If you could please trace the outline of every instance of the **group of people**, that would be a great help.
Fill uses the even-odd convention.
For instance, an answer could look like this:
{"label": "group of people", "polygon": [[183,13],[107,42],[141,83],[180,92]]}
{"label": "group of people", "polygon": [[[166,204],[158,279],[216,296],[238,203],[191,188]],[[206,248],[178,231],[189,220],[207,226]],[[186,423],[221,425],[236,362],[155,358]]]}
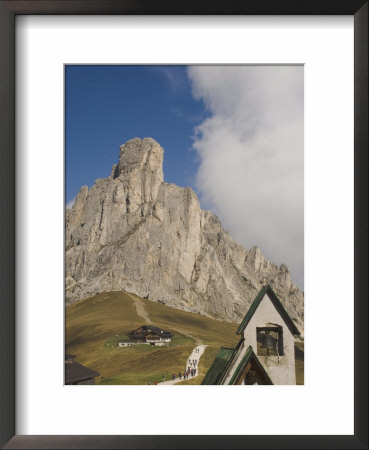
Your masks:
{"label": "group of people", "polygon": [[[185,379],[186,381],[189,377],[193,377],[196,376],[198,360],[196,359],[191,359],[191,357],[188,361],[188,364],[183,373],[179,370],[178,375],[179,380],[182,380],[182,376],[184,381]],[[174,382],[177,378],[177,374],[173,373],[171,377]],[[163,373],[161,382],[165,382],[166,378],[165,373]],[[199,348],[195,348],[194,351],[195,353],[199,353]],[[156,386],[158,383],[156,380],[154,383]],[[152,384],[149,380],[148,384],[150,385]]]}
{"label": "group of people", "polygon": [[[195,377],[197,369],[196,368],[198,360],[196,359],[189,359],[188,362],[189,365],[187,367],[184,372],[184,379],[188,379],[189,376],[193,377],[194,375]],[[198,348],[196,348],[195,351],[196,353],[198,350]]]}
{"label": "group of people", "polygon": [[[197,360],[191,360],[193,361],[188,360],[190,365],[183,371],[183,373],[179,370],[178,375],[174,372],[171,377],[174,382],[177,378],[180,380],[185,380],[189,378],[189,376],[193,376],[192,377],[196,375],[196,368]],[[162,378],[162,382],[165,382],[166,380],[165,374],[163,372]]]}
{"label": "group of people", "polygon": [[191,367],[192,366],[196,367],[197,363],[197,359],[189,359],[188,361],[188,365],[189,363]]}
{"label": "group of people", "polygon": [[188,368],[184,373],[184,379],[188,379],[190,375],[192,377],[196,375],[196,369],[194,366],[193,368],[189,367]]}

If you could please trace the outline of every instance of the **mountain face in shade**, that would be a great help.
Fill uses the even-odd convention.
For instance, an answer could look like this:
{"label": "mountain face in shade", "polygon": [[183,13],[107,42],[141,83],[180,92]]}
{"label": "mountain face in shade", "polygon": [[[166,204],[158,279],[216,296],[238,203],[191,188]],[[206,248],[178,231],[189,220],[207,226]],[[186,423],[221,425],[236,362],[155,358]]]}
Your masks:
{"label": "mountain face in shade", "polygon": [[264,258],[258,246],[247,250],[233,240],[215,215],[200,208],[198,197],[193,190],[164,182],[162,166],[164,152],[161,146],[151,138],[140,139],[136,138],[121,146],[118,164],[113,166],[111,174],[108,178],[97,180],[90,190],[85,186],[81,188],[73,207],[66,211],[66,300],[69,304],[99,292],[124,290],[178,308],[233,322],[240,321],[262,285],[266,283],[270,284],[297,325],[303,329],[303,294],[292,281],[287,267],[283,264],[279,267]]}

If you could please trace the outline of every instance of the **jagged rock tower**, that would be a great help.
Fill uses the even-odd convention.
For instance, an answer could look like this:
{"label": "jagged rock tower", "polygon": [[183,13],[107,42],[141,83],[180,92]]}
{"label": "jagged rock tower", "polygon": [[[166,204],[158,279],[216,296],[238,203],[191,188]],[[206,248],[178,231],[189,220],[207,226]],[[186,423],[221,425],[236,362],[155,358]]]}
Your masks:
{"label": "jagged rock tower", "polygon": [[150,138],[141,139],[135,138],[120,147],[119,164],[113,166],[110,177],[97,180],[89,191],[86,185],[82,187],[71,210],[66,212],[66,302],[71,303],[98,292],[107,291],[126,290],[156,301],[160,300],[171,306],[190,311],[194,311],[228,321],[240,321],[263,283],[270,283],[291,316],[303,328],[303,293],[293,284],[286,265],[277,266],[265,259],[257,246],[247,250],[233,240],[223,228],[217,217],[208,211],[201,210],[198,198],[193,190],[164,182],[162,167],[164,151],[158,143]]}

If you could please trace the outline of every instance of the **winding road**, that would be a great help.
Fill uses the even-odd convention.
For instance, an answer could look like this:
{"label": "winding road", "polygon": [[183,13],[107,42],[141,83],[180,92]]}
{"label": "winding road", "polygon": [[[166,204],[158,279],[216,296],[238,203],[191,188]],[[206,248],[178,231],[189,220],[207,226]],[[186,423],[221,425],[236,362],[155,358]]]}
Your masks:
{"label": "winding road", "polygon": [[[201,340],[199,344],[195,347],[189,357],[186,361],[186,366],[183,370],[187,369],[188,365],[192,368],[195,366],[189,364],[187,360],[197,360],[196,369],[196,374],[193,376],[189,375],[188,379],[196,378],[198,376],[200,359],[207,345],[201,344]],[[133,301],[133,305],[135,308],[138,316],[139,316],[148,324],[153,324],[150,318],[144,302],[140,299],[134,295],[128,294]],[[185,380],[182,375],[182,379],[177,378],[174,380],[170,380],[163,382],[158,383],[158,385],[173,385]],[[172,328],[185,336],[198,340],[184,331],[180,329],[174,327]]]}
{"label": "winding road", "polygon": [[[193,360],[193,359],[197,360],[196,369],[196,374],[193,376],[189,375],[188,379],[192,379],[197,377],[198,375],[199,369],[200,359],[207,345],[202,344],[196,346],[186,361],[186,369],[188,366],[188,360]],[[174,380],[170,380],[163,382],[158,383],[158,385],[173,385],[178,383],[182,381],[184,381],[183,376],[181,380],[178,377]]]}

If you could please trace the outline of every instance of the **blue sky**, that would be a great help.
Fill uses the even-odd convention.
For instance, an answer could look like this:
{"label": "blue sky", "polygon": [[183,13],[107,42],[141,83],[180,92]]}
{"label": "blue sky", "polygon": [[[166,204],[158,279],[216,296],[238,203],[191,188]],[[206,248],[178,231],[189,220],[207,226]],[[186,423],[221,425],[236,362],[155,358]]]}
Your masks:
{"label": "blue sky", "polygon": [[95,179],[109,176],[113,164],[117,163],[120,145],[135,137],[153,137],[164,149],[164,178],[166,182],[192,187],[198,194],[202,208],[217,214],[223,225],[238,242],[248,249],[256,244],[268,259],[278,265],[284,263],[289,267],[293,281],[303,288],[304,280],[304,66],[112,66],[67,66],[65,75],[66,97],[65,113],[66,131],[66,203],[70,204],[82,185],[92,186]]}
{"label": "blue sky", "polygon": [[195,187],[195,176],[199,162],[197,153],[191,149],[194,127],[205,119],[207,114],[203,102],[195,99],[191,94],[191,84],[186,72],[186,66],[84,66],[72,65],[66,67],[65,79],[66,89],[66,203],[71,202],[82,186],[86,184],[91,187],[96,179],[109,176],[112,164],[117,163],[120,145],[132,138],[152,137],[165,149],[164,170],[165,181],[179,185]]}

